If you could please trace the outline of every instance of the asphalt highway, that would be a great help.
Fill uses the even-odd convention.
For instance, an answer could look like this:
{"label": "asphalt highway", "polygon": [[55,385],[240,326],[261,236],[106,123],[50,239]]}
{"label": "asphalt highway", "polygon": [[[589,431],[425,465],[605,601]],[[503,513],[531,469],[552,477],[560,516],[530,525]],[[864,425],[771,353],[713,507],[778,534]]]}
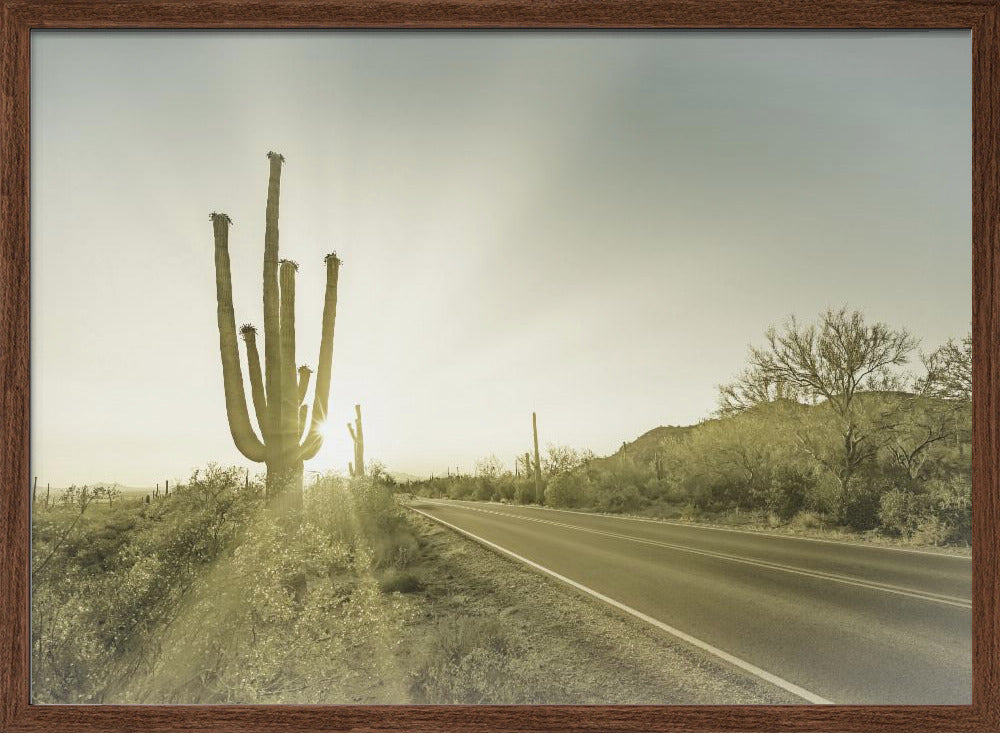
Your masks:
{"label": "asphalt highway", "polygon": [[804,702],[844,704],[969,704],[971,700],[971,561],[965,557],[814,540],[502,504],[417,499],[410,507],[519,560],[701,649],[706,654],[785,689]]}

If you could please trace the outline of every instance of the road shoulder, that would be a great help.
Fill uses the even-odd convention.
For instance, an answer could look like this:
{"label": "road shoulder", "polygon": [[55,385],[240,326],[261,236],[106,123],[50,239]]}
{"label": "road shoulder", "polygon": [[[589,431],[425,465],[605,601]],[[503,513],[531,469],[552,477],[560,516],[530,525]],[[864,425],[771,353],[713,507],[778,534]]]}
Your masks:
{"label": "road shoulder", "polygon": [[506,672],[522,676],[530,691],[522,701],[543,704],[782,704],[802,702],[795,697],[729,667],[639,621],[495,553],[423,517],[410,514],[422,538],[422,613],[414,621],[413,633],[431,640],[443,625],[461,617],[463,623],[499,625],[505,638],[514,640],[509,651],[517,660]]}

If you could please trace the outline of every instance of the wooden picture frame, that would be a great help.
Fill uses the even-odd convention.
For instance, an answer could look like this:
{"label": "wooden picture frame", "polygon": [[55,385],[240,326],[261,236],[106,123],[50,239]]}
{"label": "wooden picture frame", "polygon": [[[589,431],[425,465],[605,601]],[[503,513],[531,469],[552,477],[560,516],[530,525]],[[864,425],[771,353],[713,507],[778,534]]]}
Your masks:
{"label": "wooden picture frame", "polygon": [[[1000,168],[997,161],[1000,125],[1000,0],[495,0],[397,0],[389,2],[353,0],[0,0],[2,20],[0,124],[2,167],[0,218],[0,567],[0,731],[210,730],[219,732],[257,730],[642,731],[944,731],[972,733],[1000,730],[1000,357]],[[972,195],[974,380],[973,525],[974,546],[973,645],[973,703],[969,706],[305,706],[38,706],[29,704],[29,398],[30,394],[29,75],[31,30],[52,28],[81,29],[505,28],[970,29],[972,33],[973,133]]]}

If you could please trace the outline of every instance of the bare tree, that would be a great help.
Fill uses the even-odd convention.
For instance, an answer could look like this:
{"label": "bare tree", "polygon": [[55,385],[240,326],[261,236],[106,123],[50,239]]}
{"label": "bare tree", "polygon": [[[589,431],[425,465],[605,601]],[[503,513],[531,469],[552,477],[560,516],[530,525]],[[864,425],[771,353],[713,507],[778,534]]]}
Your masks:
{"label": "bare tree", "polygon": [[475,476],[492,481],[499,479],[504,473],[503,465],[496,455],[491,454],[475,462]]}
{"label": "bare tree", "polygon": [[590,462],[594,457],[593,452],[589,449],[578,451],[568,446],[552,444],[547,444],[547,458],[543,459],[543,465],[546,475],[553,476],[569,473]]}
{"label": "bare tree", "polygon": [[866,323],[862,312],[842,309],[824,311],[816,324],[803,325],[793,316],[780,330],[773,327],[766,334],[766,346],[751,348],[750,365],[733,387],[722,389],[723,404],[751,406],[752,400],[763,401],[779,386],[800,401],[815,402],[833,415],[838,439],[833,450],[821,450],[803,434],[803,447],[834,475],[840,489],[839,508],[842,520],[846,513],[852,481],[863,464],[873,458],[891,438],[897,415],[895,402],[861,396],[866,392],[880,393],[903,390],[906,382],[896,369],[906,363],[918,341],[904,329],[895,330],[882,323]]}
{"label": "bare tree", "polygon": [[785,399],[800,401],[808,401],[809,395],[803,393],[793,385],[775,380],[773,375],[751,367],[745,370],[731,383],[720,386],[719,415],[730,415],[747,410],[755,405]]}
{"label": "bare tree", "polygon": [[925,394],[944,399],[962,402],[971,402],[972,390],[972,339],[970,333],[958,341],[951,339],[930,354],[922,356],[927,372],[927,376],[922,386]]}
{"label": "bare tree", "polygon": [[906,474],[911,489],[918,480],[924,478],[925,467],[933,447],[957,436],[962,419],[962,410],[938,399],[929,399],[921,394],[908,397],[904,406],[905,418],[892,432],[892,437],[886,446],[887,452],[892,461]]}

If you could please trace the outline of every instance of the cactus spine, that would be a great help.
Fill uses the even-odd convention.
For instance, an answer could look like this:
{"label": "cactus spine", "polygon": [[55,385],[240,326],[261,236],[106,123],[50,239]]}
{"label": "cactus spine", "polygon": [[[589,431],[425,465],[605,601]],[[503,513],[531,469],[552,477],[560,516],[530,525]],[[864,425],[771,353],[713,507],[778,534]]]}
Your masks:
{"label": "cactus spine", "polygon": [[534,473],[535,495],[536,501],[539,505],[543,503],[543,499],[541,485],[541,471],[539,449],[538,441],[537,418],[536,413],[533,411],[532,416],[534,455]]}
{"label": "cactus spine", "polygon": [[257,329],[247,323],[240,330],[246,348],[251,400],[260,434],[255,433],[249,414],[238,351],[233,304],[228,238],[231,219],[225,214],[213,213],[218,319],[226,410],[231,433],[237,448],[248,460],[266,464],[266,493],[271,503],[279,503],[290,513],[297,516],[300,509],[304,461],[315,456],[322,444],[321,428],[325,422],[329,398],[338,279],[340,262],[335,253],[326,255],[326,280],[320,349],[311,420],[307,430],[309,411],[304,399],[312,373],[308,367],[295,365],[295,279],[298,267],[294,261],[278,259],[280,176],[284,157],[269,151],[269,178],[266,208],[263,271],[264,363],[262,368],[256,340]]}

